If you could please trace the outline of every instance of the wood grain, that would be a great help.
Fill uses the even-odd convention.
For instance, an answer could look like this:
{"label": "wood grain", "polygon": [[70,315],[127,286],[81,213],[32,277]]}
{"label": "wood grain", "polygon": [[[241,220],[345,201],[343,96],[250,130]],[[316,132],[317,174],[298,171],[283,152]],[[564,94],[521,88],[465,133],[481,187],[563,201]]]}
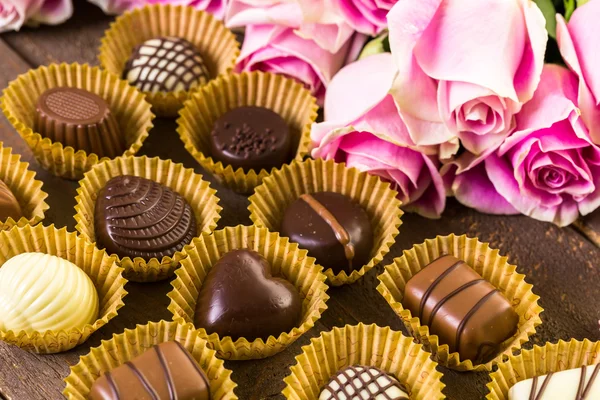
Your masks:
{"label": "wood grain", "polygon": [[[428,220],[413,214],[406,214],[397,242],[383,263],[353,285],[330,289],[329,308],[315,327],[284,352],[263,361],[226,362],[239,386],[237,393],[241,399],[280,399],[284,379],[302,346],[322,331],[346,324],[373,323],[402,330],[402,324],[376,290],[376,277],[382,267],[414,244],[429,238],[450,233],[467,234],[489,242],[506,254],[534,286],[534,292],[541,296],[541,305],[547,310],[542,314],[543,324],[527,346],[569,338],[600,340],[598,299],[600,295],[600,273],[596,265],[600,250],[574,228],[559,228],[521,216],[509,217],[484,215],[463,207],[450,198],[445,215],[441,220]],[[0,397],[16,400],[59,399],[64,385],[62,380],[69,372],[69,366],[78,362],[77,358],[113,335],[138,324],[170,318],[166,293],[171,289],[168,282],[152,284],[127,284],[126,305],[112,322],[93,335],[86,344],[61,355],[38,356],[0,342]],[[99,39],[111,20],[86,2],[76,2],[76,17],[64,25],[0,35],[0,87],[5,87],[9,81],[29,68],[55,61],[95,62]],[[41,170],[24,144],[5,119],[0,118],[0,140],[11,146],[27,160],[45,183],[51,209],[45,222],[73,228],[73,205],[77,184],[56,178]],[[157,120],[141,153],[181,162],[204,174],[192,157],[186,152],[176,134],[174,120]],[[459,373],[440,368],[444,374],[445,392],[450,400],[480,400],[486,393],[487,373]],[[247,209],[248,199],[218,185],[213,178],[207,177],[217,189],[224,209],[220,227],[250,223]],[[600,231],[600,216],[597,223],[587,218],[579,228],[589,237]]]}

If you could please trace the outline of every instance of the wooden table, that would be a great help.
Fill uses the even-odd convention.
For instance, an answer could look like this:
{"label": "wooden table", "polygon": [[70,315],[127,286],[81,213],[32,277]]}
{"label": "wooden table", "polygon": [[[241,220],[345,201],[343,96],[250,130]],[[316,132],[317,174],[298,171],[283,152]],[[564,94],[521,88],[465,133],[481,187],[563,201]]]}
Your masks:
{"label": "wooden table", "polygon": [[[522,216],[487,216],[462,206],[450,198],[446,211],[440,220],[428,220],[414,214],[406,214],[395,245],[382,263],[355,284],[329,290],[328,309],[312,329],[284,352],[264,360],[240,362],[227,361],[225,366],[233,371],[233,378],[238,384],[237,395],[242,399],[282,398],[283,381],[301,348],[322,331],[347,324],[372,323],[403,331],[401,322],[377,291],[376,275],[395,257],[425,239],[450,233],[467,234],[489,242],[509,258],[534,286],[534,292],[541,296],[543,324],[525,347],[568,338],[600,340],[599,320],[600,274],[597,265],[600,254],[600,212],[588,217],[572,227],[560,228]],[[166,282],[152,284],[127,283],[128,296],[118,316],[78,348],[63,354],[39,356],[0,342],[0,399],[29,400],[62,398],[63,380],[69,373],[69,366],[77,364],[79,357],[114,334],[147,322],[172,318],[167,309],[170,284]],[[96,64],[96,55],[100,38],[112,19],[86,2],[77,0],[75,18],[63,25],[0,35],[0,88],[29,69],[53,62],[85,62]],[[74,230],[74,199],[77,183],[56,178],[41,169],[26,146],[4,117],[0,117],[0,140],[22,155],[38,173],[37,178],[45,181],[44,190],[49,193],[50,209],[44,222]],[[141,150],[141,154],[179,161],[203,174],[195,161],[185,150],[176,133],[174,120],[157,120],[154,128]],[[447,399],[462,400],[481,400],[487,394],[488,373],[460,373],[441,368]],[[224,208],[219,227],[250,223],[247,198],[220,186],[209,176]]]}

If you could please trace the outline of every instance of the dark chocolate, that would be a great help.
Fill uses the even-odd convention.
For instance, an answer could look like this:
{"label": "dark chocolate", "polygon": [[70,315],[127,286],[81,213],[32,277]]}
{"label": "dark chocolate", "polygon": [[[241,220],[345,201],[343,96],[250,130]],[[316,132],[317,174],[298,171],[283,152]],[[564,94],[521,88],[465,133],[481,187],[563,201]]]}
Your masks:
{"label": "dark chocolate", "polygon": [[208,70],[198,49],[190,42],[184,39],[175,37],[159,37],[147,41],[136,47],[126,65],[122,76],[142,91],[155,93],[162,92],[187,91],[195,87],[206,84],[210,78]]}
{"label": "dark chocolate", "polygon": [[289,332],[300,323],[302,312],[302,302],[295,286],[285,279],[271,277],[271,266],[267,260],[259,254],[251,250],[243,249],[228,252],[211,268],[200,290],[195,313],[195,324],[197,328],[205,328],[208,333],[217,333],[221,338],[229,336],[234,340],[243,337],[250,341],[260,338],[265,340],[271,335],[277,337],[284,332]]}
{"label": "dark chocolate", "polygon": [[516,333],[519,318],[508,300],[495,287],[485,280],[464,262],[452,256],[447,255],[439,258],[428,265],[412,277],[407,283],[402,303],[404,307],[410,310],[413,316],[419,317],[421,324],[429,326],[431,334],[438,335],[441,343],[449,345],[451,352],[458,352],[463,360],[468,358],[477,364],[489,362],[502,350],[502,343]]}
{"label": "dark chocolate", "polygon": [[234,170],[241,168],[247,172],[252,169],[258,172],[262,169],[269,171],[273,168],[277,168],[290,161],[292,157],[292,137],[286,121],[276,113],[269,109],[260,107],[239,107],[231,110],[222,116],[215,123],[210,138],[210,152],[213,160],[222,162],[224,166],[231,165]]}
{"label": "dark chocolate", "polygon": [[160,400],[210,400],[211,396],[208,378],[186,349],[179,342],[164,342],[148,350],[136,358],[106,373],[93,383],[90,394],[91,400],[135,400],[139,399]]}
{"label": "dark chocolate", "polygon": [[24,216],[18,201],[15,196],[6,183],[0,180],[0,224],[6,221],[9,217],[16,221],[17,221]]}
{"label": "dark chocolate", "polygon": [[80,89],[68,87],[58,87],[46,91],[39,97],[36,109],[35,130],[42,136],[51,140],[73,148],[77,151],[82,150],[89,154],[93,153],[99,156],[112,158],[122,155],[126,149],[125,139],[121,132],[116,119],[105,100],[93,93]]}
{"label": "dark chocolate", "polygon": [[336,274],[342,271],[349,273],[360,268],[369,262],[373,248],[373,233],[370,221],[368,216],[361,206],[342,194],[330,192],[320,192],[311,194],[305,194],[295,201],[285,210],[281,228],[282,235],[288,237],[305,249],[326,269],[331,268]]}
{"label": "dark chocolate", "polygon": [[190,206],[182,196],[169,188],[154,181],[139,177],[124,175],[110,179],[98,195],[95,211],[95,221],[96,239],[100,248],[106,248],[110,254],[116,254],[122,257],[140,257],[146,260],[171,256],[190,242],[197,233],[196,219]]}
{"label": "dark chocolate", "polygon": [[355,365],[344,368],[331,377],[319,396],[319,400],[340,400],[344,399],[359,400],[409,400],[407,393],[407,389],[394,378],[385,372],[377,368],[368,366]]}

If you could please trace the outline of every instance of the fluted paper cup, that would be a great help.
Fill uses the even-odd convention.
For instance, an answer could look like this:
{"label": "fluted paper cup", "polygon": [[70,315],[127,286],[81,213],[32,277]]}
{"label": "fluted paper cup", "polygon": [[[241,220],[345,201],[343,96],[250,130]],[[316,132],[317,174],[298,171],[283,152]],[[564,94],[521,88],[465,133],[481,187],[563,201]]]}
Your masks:
{"label": "fluted paper cup", "polygon": [[88,399],[93,383],[106,372],[110,371],[131,360],[158,344],[170,341],[177,341],[189,352],[208,378],[212,399],[227,400],[234,400],[238,398],[234,393],[234,389],[237,385],[231,380],[231,371],[225,368],[223,361],[217,358],[214,351],[207,346],[207,342],[199,337],[191,324],[184,325],[163,321],[157,322],[151,322],[146,325],[139,325],[134,329],[126,329],[122,334],[115,334],[111,340],[103,341],[101,345],[91,349],[89,353],[80,357],[79,363],[71,367],[71,373],[65,380],[66,386],[63,393],[68,400],[83,400]]}
{"label": "fluted paper cup", "polygon": [[[219,201],[215,190],[211,188],[209,183],[191,169],[187,169],[181,164],[168,160],[163,160],[157,157],[153,158],[143,157],[123,157],[96,165],[86,174],[77,191],[75,211],[76,229],[84,238],[96,243],[96,232],[94,219],[97,195],[110,179],[123,175],[132,175],[152,180],[168,187],[182,196],[190,205],[194,213],[197,224],[197,234],[213,231],[217,226],[222,207],[218,205]],[[181,260],[186,257],[185,250],[177,252],[171,256],[166,256],[161,259],[153,258],[146,260],[140,257],[131,258],[114,255],[119,263],[125,270],[125,275],[129,280],[137,282],[152,282],[166,279],[171,277]]]}
{"label": "fluted paper cup", "polygon": [[210,347],[216,350],[218,357],[231,360],[242,360],[266,358],[285,349],[313,326],[327,307],[325,303],[329,297],[326,292],[325,276],[321,273],[322,267],[315,265],[314,258],[308,257],[306,251],[299,249],[297,245],[264,228],[253,226],[236,226],[223,229],[210,234],[203,234],[184,249],[188,257],[181,262],[182,266],[176,272],[177,278],[171,282],[173,289],[168,295],[171,300],[169,307],[174,320],[183,323],[193,323],[198,296],[208,273],[217,261],[229,251],[237,249],[251,249],[262,255],[271,264],[273,277],[284,278],[293,284],[299,292],[302,303],[302,318],[299,326],[294,328],[289,332],[283,332],[277,337],[271,336],[265,341],[261,338],[251,341],[241,337],[235,341],[230,337],[220,337],[217,333],[208,334],[204,328],[198,328],[200,336],[207,339]]}
{"label": "fluted paper cup", "polygon": [[57,256],[72,262],[80,268],[90,277],[98,294],[99,302],[99,313],[96,321],[81,328],[76,328],[69,330],[49,331],[28,333],[24,331],[0,331],[0,339],[28,351],[44,354],[57,353],[69,350],[86,341],[92,333],[108,323],[108,321],[117,316],[117,312],[124,304],[123,299],[127,293],[124,288],[127,281],[122,275],[123,269],[116,265],[115,258],[108,255],[103,250],[99,250],[90,242],[72,232],[68,232],[66,228],[56,229],[53,225],[47,227],[40,224],[33,226],[15,227],[8,231],[0,231],[0,269],[7,260],[17,255],[28,252],[38,252]]}
{"label": "fluted paper cup", "polygon": [[45,213],[49,208],[45,200],[48,196],[42,189],[43,183],[35,179],[36,173],[28,169],[29,163],[19,161],[21,157],[19,154],[13,154],[11,148],[4,147],[0,141],[0,181],[4,182],[15,196],[19,204],[24,215],[17,221],[10,217],[4,221],[0,221],[0,230],[7,230],[15,226],[35,225],[44,219]]}
{"label": "fluted paper cup", "polygon": [[491,382],[486,385],[490,393],[486,396],[486,400],[509,400],[508,395],[510,388],[519,382],[536,377],[567,370],[600,363],[600,342],[593,342],[586,339],[582,341],[573,339],[569,341],[561,340],[557,343],[548,343],[543,346],[534,346],[532,350],[524,350],[518,355],[512,355],[504,362],[498,365],[498,369],[490,374]]}
{"label": "fluted paper cup", "polygon": [[280,231],[284,213],[288,206],[303,194],[327,191],[339,193],[345,195],[362,206],[370,218],[374,236],[374,243],[370,261],[359,269],[348,275],[345,270],[335,275],[331,268],[325,271],[329,285],[336,286],[353,283],[379,263],[389,251],[399,230],[403,213],[400,207],[401,201],[397,199],[397,193],[391,189],[389,184],[382,181],[377,177],[333,161],[315,160],[310,159],[303,161],[295,161],[271,173],[255,191],[255,194],[250,197],[250,218],[256,225],[265,227],[272,231]]}
{"label": "fluted paper cup", "polygon": [[[101,44],[99,58],[102,67],[112,74],[121,77],[127,61],[130,57],[135,47],[150,39],[168,36],[182,38],[192,43],[199,51],[212,79],[231,72],[239,55],[239,46],[234,34],[225,27],[223,23],[206,12],[197,10],[192,7],[156,4],[127,12],[117,18],[106,32]],[[157,93],[145,92],[147,100],[152,104],[154,113],[162,117],[176,117],[184,102],[197,88],[190,91],[162,92]]]}
{"label": "fluted paper cup", "polygon": [[187,150],[200,164],[204,169],[212,173],[224,185],[239,193],[248,194],[271,172],[263,169],[259,171],[251,169],[247,172],[240,168],[234,170],[232,166],[217,162],[211,157],[209,140],[214,124],[218,118],[234,108],[245,106],[257,106],[267,108],[278,114],[286,121],[292,135],[294,144],[293,158],[299,160],[310,153],[310,126],[316,121],[318,108],[315,98],[300,84],[294,80],[278,75],[256,71],[223,76],[203,87],[186,102],[178,120],[178,133]]}
{"label": "fluted paper cup", "polygon": [[[459,236],[453,234],[446,236],[439,236],[416,245],[412,249],[403,252],[403,256],[394,259],[393,263],[386,266],[384,272],[377,277],[380,282],[377,289],[401,319],[410,334],[419,342],[423,344],[425,350],[432,353],[432,358],[441,365],[460,371],[476,370],[481,371],[489,370],[516,350],[536,332],[536,327],[541,324],[540,314],[543,310],[538,304],[539,297],[533,293],[533,286],[525,281],[525,275],[517,273],[515,265],[508,264],[508,257],[500,255],[498,250],[490,248],[488,243],[482,243],[476,238],[469,238],[465,235]],[[458,352],[450,353],[448,344],[440,343],[437,335],[430,334],[429,327],[421,324],[419,318],[412,316],[411,312],[403,307],[402,301],[406,284],[415,274],[442,255],[451,255],[465,262],[506,297],[519,317],[517,333],[502,344],[504,350],[492,360],[485,364],[475,364],[470,360],[461,360]]]}
{"label": "fluted paper cup", "polygon": [[122,155],[127,156],[137,154],[153,125],[154,114],[152,114],[150,105],[144,98],[143,94],[123,81],[99,68],[73,63],[75,64],[53,64],[32,70],[20,76],[9,84],[0,100],[0,107],[9,121],[31,149],[37,161],[47,170],[56,176],[77,181],[94,165],[109,158],[101,158],[95,154],[75,149],[60,142],[55,142],[35,131],[36,105],[39,97],[48,89],[59,87],[73,87],[86,90],[99,96],[106,101],[119,126],[121,132],[125,137],[126,149]]}
{"label": "fluted paper cup", "polygon": [[413,342],[412,338],[405,337],[399,332],[373,325],[365,325],[361,324],[354,326],[347,325],[341,329],[337,327],[330,331],[322,333],[319,337],[311,339],[310,345],[302,346],[302,353],[296,357],[296,364],[291,367],[291,374],[284,379],[286,386],[282,393],[287,399],[302,400],[317,400],[323,388],[332,376],[342,369],[355,365],[375,367],[393,376],[406,387],[412,400],[438,400],[445,399],[442,389],[446,386],[441,382],[442,374],[436,368],[438,364],[430,359],[430,354],[424,351],[421,345]]}

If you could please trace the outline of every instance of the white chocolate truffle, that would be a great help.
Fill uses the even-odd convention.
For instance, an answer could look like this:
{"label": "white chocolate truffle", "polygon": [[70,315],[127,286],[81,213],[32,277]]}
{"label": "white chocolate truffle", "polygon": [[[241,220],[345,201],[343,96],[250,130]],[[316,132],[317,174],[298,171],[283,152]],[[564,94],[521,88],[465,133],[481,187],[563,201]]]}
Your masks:
{"label": "white chocolate truffle", "polygon": [[528,400],[532,399],[539,400],[593,400],[600,399],[600,365],[593,365],[554,373],[534,378],[519,382],[509,389],[509,400]]}
{"label": "white chocolate truffle", "polygon": [[193,44],[185,39],[174,37],[161,37],[148,40],[135,48],[132,55],[126,64],[123,76],[133,85],[143,91],[152,93],[163,92],[187,91],[200,85],[204,85],[209,79],[209,72],[199,52]]}
{"label": "white chocolate truffle", "polygon": [[85,325],[95,322],[99,308],[98,295],[93,283],[86,273],[70,261],[51,255],[40,253],[22,253],[8,260],[0,267],[0,331],[12,330],[16,332],[24,330],[28,333],[35,332],[70,330],[76,328],[82,329]]}
{"label": "white chocolate truffle", "polygon": [[396,379],[384,372],[374,367],[367,367],[356,365],[345,368],[332,377],[319,396],[319,400],[409,400],[408,394],[402,389],[400,384]]}

